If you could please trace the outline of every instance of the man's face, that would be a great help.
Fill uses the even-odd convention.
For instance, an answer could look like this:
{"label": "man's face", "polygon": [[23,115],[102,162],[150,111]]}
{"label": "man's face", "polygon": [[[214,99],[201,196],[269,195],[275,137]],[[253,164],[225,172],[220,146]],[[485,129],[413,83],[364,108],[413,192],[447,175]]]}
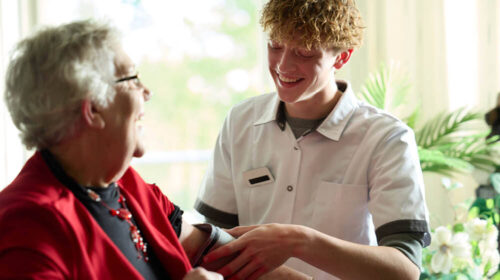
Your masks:
{"label": "man's face", "polygon": [[268,46],[268,57],[269,69],[277,90],[280,99],[287,104],[297,104],[301,102],[307,103],[317,98],[333,98],[337,90],[334,78],[336,55],[335,51],[331,49],[317,48],[308,50],[304,47],[297,46],[294,41],[282,43],[278,43],[273,41],[269,41]]}

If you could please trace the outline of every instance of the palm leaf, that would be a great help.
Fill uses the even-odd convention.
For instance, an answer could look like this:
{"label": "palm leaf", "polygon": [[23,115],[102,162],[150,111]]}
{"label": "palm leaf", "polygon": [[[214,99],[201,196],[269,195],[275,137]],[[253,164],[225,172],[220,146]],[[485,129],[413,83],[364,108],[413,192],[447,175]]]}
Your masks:
{"label": "palm leaf", "polygon": [[498,165],[495,155],[491,152],[495,149],[500,145],[500,142],[494,142],[491,140],[484,141],[486,133],[479,133],[474,135],[463,137],[453,145],[447,150],[444,152],[449,156],[453,156],[460,159],[465,160],[471,164],[476,168],[490,172],[493,171],[494,167]]}
{"label": "palm leaf", "polygon": [[[487,133],[467,128],[467,124],[482,119],[482,115],[475,112],[470,112],[464,107],[451,112],[443,112],[425,123],[420,129],[416,129],[420,111],[417,105],[410,115],[401,119],[414,130],[419,154],[422,171],[434,172],[449,176],[456,172],[469,172],[476,168],[491,171],[498,165],[492,152],[497,146],[498,136],[485,140]],[[407,93],[410,88],[409,80],[397,75],[395,64],[390,64],[388,68],[383,64],[378,71],[370,75],[361,90],[360,97],[370,104],[378,108],[387,110],[397,114],[394,110],[405,102]]]}
{"label": "palm leaf", "polygon": [[405,102],[407,94],[411,86],[407,78],[399,75],[397,69],[399,68],[397,64],[391,63],[388,68],[385,64],[381,65],[379,70],[373,74],[370,74],[368,79],[362,87],[360,95],[365,101],[375,107],[388,110],[393,109],[401,105]]}
{"label": "palm leaf", "polygon": [[447,138],[460,132],[464,133],[466,130],[463,129],[464,124],[474,120],[477,120],[481,118],[480,114],[476,113],[470,112],[464,108],[461,108],[449,113],[442,113],[437,116],[426,123],[425,123],[423,127],[415,133],[417,144],[424,148],[430,148],[430,147],[445,143],[450,143]]}
{"label": "palm leaf", "polygon": [[419,147],[418,152],[420,160],[421,167],[423,172],[427,171],[436,172],[442,174],[449,175],[453,172],[459,171],[460,172],[469,172],[473,170],[473,165],[466,161],[458,158],[448,156],[440,151],[438,150],[432,150]]}
{"label": "palm leaf", "polygon": [[[478,134],[460,137],[450,137],[451,140],[447,141],[443,141],[429,148],[419,147],[423,152],[423,158],[420,158],[421,164],[427,169],[424,171],[431,171],[443,174],[440,170],[447,169],[454,169],[458,172],[467,172],[471,170],[470,168],[465,168],[455,163],[466,162],[472,167],[490,172],[498,165],[494,155],[492,153],[493,149],[499,146],[500,142],[496,142],[494,143],[490,140],[485,141],[485,137],[486,133],[476,133]],[[431,158],[424,152],[435,153],[431,155],[442,155],[438,160]],[[443,166],[441,161],[448,161],[449,159],[450,163]]]}
{"label": "palm leaf", "polygon": [[370,74],[369,80],[365,84],[362,88],[361,91],[362,98],[368,103],[375,107],[381,109],[385,109],[386,88],[385,87],[387,77],[385,72],[380,72],[376,74]]}
{"label": "palm leaf", "polygon": [[414,130],[415,130],[417,121],[419,116],[420,116],[420,107],[417,107],[413,112],[412,114],[407,117],[402,119],[408,126]]}

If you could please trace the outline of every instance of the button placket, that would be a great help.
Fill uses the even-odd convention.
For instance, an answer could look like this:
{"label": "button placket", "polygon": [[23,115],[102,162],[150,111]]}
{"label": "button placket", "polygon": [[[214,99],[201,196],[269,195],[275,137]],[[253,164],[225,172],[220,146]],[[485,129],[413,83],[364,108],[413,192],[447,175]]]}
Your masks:
{"label": "button placket", "polygon": [[286,187],[286,189],[288,192],[292,192],[294,189],[294,184],[295,186],[298,182],[298,175],[300,166],[301,156],[301,151],[299,146],[299,142],[301,138],[297,140],[296,141],[293,147],[293,150],[297,152],[293,154],[295,166],[294,168],[295,180],[294,182],[290,182]]}

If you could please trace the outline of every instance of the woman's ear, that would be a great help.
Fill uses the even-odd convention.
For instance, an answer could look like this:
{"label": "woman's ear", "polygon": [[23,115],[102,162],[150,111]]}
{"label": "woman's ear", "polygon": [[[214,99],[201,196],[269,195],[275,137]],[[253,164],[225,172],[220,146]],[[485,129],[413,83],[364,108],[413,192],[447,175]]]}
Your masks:
{"label": "woman's ear", "polygon": [[82,117],[84,122],[87,127],[101,129],[105,127],[105,123],[103,118],[101,114],[95,105],[90,100],[86,99],[82,102],[81,109]]}
{"label": "woman's ear", "polygon": [[337,55],[334,66],[336,69],[340,69],[342,66],[348,62],[350,58],[353,51],[353,49],[349,49],[341,52]]}

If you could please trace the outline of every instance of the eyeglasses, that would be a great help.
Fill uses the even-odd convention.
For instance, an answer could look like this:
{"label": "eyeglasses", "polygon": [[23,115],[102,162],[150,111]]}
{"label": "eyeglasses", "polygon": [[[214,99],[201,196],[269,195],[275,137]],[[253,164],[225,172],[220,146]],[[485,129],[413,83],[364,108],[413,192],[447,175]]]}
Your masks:
{"label": "eyeglasses", "polygon": [[139,76],[140,75],[136,74],[135,75],[122,78],[115,81],[115,83],[118,83],[130,80],[133,80],[134,84],[139,85],[141,84],[141,82],[139,78]]}

